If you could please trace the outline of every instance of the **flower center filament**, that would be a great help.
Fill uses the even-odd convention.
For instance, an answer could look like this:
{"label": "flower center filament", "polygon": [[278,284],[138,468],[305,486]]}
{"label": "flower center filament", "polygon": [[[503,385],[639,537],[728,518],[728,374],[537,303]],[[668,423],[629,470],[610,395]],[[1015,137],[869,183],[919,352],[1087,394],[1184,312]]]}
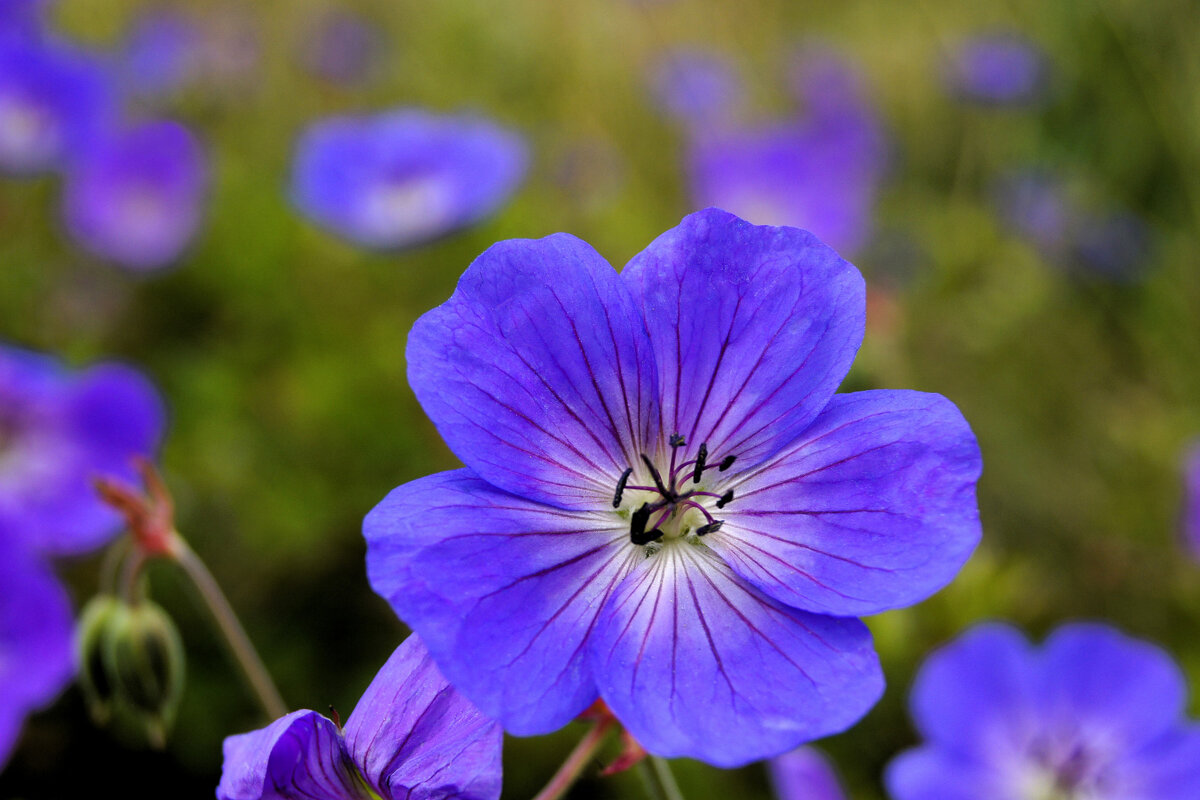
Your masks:
{"label": "flower center filament", "polygon": [[669,535],[663,526],[667,521],[690,510],[698,511],[705,518],[705,523],[693,528],[698,537],[719,530],[724,522],[714,517],[708,505],[721,509],[734,500],[734,492],[731,488],[722,494],[698,488],[704,473],[710,470],[726,472],[736,460],[736,456],[730,455],[715,463],[710,463],[707,443],[701,443],[694,458],[677,465],[680,450],[686,446],[685,438],[676,432],[670,436],[671,459],[666,473],[660,471],[646,453],[640,454],[641,461],[648,472],[652,485],[630,484],[635,466],[626,467],[618,480],[612,503],[613,508],[620,508],[626,490],[651,493],[652,497],[639,504],[630,516],[630,538],[633,544],[646,545]]}

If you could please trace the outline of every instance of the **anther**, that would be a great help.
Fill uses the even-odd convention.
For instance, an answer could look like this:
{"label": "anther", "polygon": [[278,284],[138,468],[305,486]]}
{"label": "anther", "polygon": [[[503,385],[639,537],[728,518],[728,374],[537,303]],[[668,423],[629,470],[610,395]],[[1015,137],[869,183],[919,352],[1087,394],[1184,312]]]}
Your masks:
{"label": "anther", "polygon": [[721,528],[723,524],[724,520],[715,520],[696,529],[696,534],[699,536],[703,536],[709,533],[715,532]]}
{"label": "anther", "polygon": [[621,503],[623,491],[632,472],[632,468],[626,468],[618,480],[612,504],[613,508],[619,508]]}
{"label": "anther", "polygon": [[668,498],[673,495],[664,485],[660,474],[647,455],[643,453],[641,458],[649,470],[655,485],[660,494]]}
{"label": "anther", "polygon": [[342,728],[340,716],[338,712],[334,706],[331,703],[329,706],[330,718],[333,722],[336,728],[340,731]]}
{"label": "anther", "polygon": [[702,443],[699,448],[692,477],[693,483],[699,483],[703,472],[706,467],[706,460],[708,452],[706,443]]}
{"label": "anther", "polygon": [[660,529],[656,528],[649,531],[645,531],[641,533],[631,534],[631,540],[633,544],[640,545],[644,545],[654,541],[662,537],[665,533]]}
{"label": "anther", "polygon": [[676,448],[686,445],[686,440],[680,433],[672,433],[669,438],[669,444],[672,448]]}
{"label": "anther", "polygon": [[718,468],[718,472],[723,472],[730,468],[734,463],[737,456],[731,455],[723,459],[720,464]]}
{"label": "anther", "polygon": [[639,543],[638,538],[644,536],[647,523],[652,512],[649,504],[645,503],[631,515],[630,533],[631,539],[634,543]]}
{"label": "anther", "polygon": [[734,490],[730,489],[721,496],[715,504],[718,509],[722,508],[734,499]]}

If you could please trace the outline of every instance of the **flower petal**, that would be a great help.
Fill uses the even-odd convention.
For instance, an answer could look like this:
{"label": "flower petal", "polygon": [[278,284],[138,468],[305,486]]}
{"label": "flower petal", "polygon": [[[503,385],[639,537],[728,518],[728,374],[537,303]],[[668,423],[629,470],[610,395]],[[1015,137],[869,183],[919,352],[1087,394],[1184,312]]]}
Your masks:
{"label": "flower petal", "polygon": [[1191,724],[1156,740],[1131,757],[1124,760],[1120,765],[1122,776],[1131,787],[1123,797],[1129,800],[1194,800],[1200,796],[1200,726]]}
{"label": "flower petal", "polygon": [[221,779],[217,789],[218,800],[341,800],[368,797],[354,775],[340,734],[332,722],[314,711],[302,710],[286,715],[263,729],[226,738],[223,746],[224,762]]}
{"label": "flower petal", "polygon": [[1044,681],[1041,699],[1042,712],[1049,724],[1084,728],[1111,741],[1122,750],[1131,750],[1163,734],[1182,721],[1186,698],[1186,684],[1183,674],[1166,652],[1151,644],[1131,638],[1108,626],[1094,623],[1079,623],[1062,626],[1046,640],[1039,667]]}
{"label": "flower petal", "polygon": [[777,800],[847,800],[830,761],[819,751],[810,747],[802,747],[769,760],[768,765],[772,784]]}
{"label": "flower petal", "polygon": [[1023,800],[1027,795],[1019,793],[1017,774],[1005,774],[993,770],[984,765],[935,747],[923,747],[904,752],[888,764],[884,777],[889,796],[894,800]]}
{"label": "flower petal", "polygon": [[74,670],[71,645],[73,624],[67,593],[49,569],[6,529],[0,529],[0,640],[0,769],[4,765],[19,736],[26,714],[49,703],[69,683]]}
{"label": "flower petal", "polygon": [[629,731],[649,751],[664,756],[697,758],[722,767],[734,767],[781,753],[809,740],[840,731],[859,719],[878,700],[884,684],[867,629],[859,620],[815,615],[781,606],[743,581],[706,548],[672,541],[654,556],[643,560],[610,598],[592,638],[591,655],[601,696]]}
{"label": "flower petal", "polygon": [[500,796],[502,731],[498,723],[483,716],[470,702],[445,681],[419,638],[412,635],[399,646],[368,687],[345,726],[345,741],[352,757],[372,786],[387,800],[434,800],[451,796],[459,800],[495,800]]}
{"label": "flower petal", "polygon": [[595,508],[600,498],[611,498],[619,476],[656,440],[657,392],[653,359],[639,311],[621,278],[589,245],[565,233],[538,240],[509,240],[492,246],[469,267],[450,300],[421,317],[414,326],[407,349],[410,382],[422,405],[456,455],[484,479],[509,492],[566,508]]}
{"label": "flower petal", "polygon": [[857,270],[809,233],[793,228],[757,227],[716,208],[686,216],[679,226],[663,234],[632,260],[622,273],[642,306],[658,370],[664,433],[681,433],[688,442],[705,442],[716,460],[734,454],[746,467],[758,463],[793,440],[822,410],[846,374],[862,340],[865,316],[865,288]]}
{"label": "flower petal", "polygon": [[564,725],[596,699],[597,692],[584,649],[606,597],[629,570],[640,549],[629,543],[628,523],[614,513],[569,512],[503,492],[465,469],[430,476],[399,487],[369,513],[364,523],[369,579],[375,591],[389,601],[399,616],[421,636],[445,676],[486,714],[501,721],[508,731],[520,735],[544,734]]}
{"label": "flower petal", "polygon": [[952,581],[981,538],[974,488],[982,467],[977,440],[956,407],[940,395],[906,391],[874,391],[835,396],[820,417],[794,443],[762,467],[734,478],[735,500],[724,510],[724,526],[705,540],[740,575],[782,603],[814,612],[857,616],[912,605]]}
{"label": "flower petal", "polygon": [[916,728],[928,739],[940,747],[988,763],[1024,752],[1028,727],[1037,715],[1035,695],[1038,669],[1034,652],[1022,634],[1010,626],[992,623],[977,626],[932,654],[921,668],[914,683],[910,703]]}

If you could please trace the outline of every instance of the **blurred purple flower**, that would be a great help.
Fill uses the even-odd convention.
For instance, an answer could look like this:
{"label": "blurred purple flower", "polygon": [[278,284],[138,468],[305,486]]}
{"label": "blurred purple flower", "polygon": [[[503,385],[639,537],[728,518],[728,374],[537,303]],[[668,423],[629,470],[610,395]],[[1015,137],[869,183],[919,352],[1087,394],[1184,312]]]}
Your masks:
{"label": "blurred purple flower", "polygon": [[497,243],[471,264],[450,300],[417,320],[407,346],[410,385],[465,469],[431,475],[395,489],[365,519],[370,583],[423,638],[446,675],[483,710],[520,736],[554,731],[600,697],[633,736],[651,752],[733,766],[771,756],[852,725],[878,698],[883,683],[868,631],[855,616],[913,604],[952,580],[980,536],[974,489],[981,462],[974,436],[954,405],[939,395],[897,390],[834,395],[864,335],[864,286],[859,272],[806,231],[754,226],[715,208],[687,216],[617,273],[589,245],[567,234]]}
{"label": "blurred purple flower", "polygon": [[292,199],[300,210],[321,225],[359,244],[376,248],[396,248],[420,244],[484,218],[506,201],[524,176],[527,158],[525,145],[516,134],[475,116],[439,116],[414,108],[370,116],[331,118],[312,125],[299,139],[293,172]]}
{"label": "blurred purple flower", "polygon": [[103,66],[91,55],[56,41],[0,37],[0,171],[24,175],[60,168],[69,160],[78,157],[112,125],[117,113],[116,97]]}
{"label": "blurred purple flower", "polygon": [[806,117],[695,138],[688,157],[694,202],[699,206],[718,206],[758,224],[794,226],[809,230],[842,252],[852,252],[862,245],[872,228],[874,203],[886,164],[886,143],[880,123],[861,86],[859,77],[848,62],[827,52],[806,62],[804,90],[808,112]]}
{"label": "blurred purple flower", "polygon": [[0,41],[7,39],[22,39],[27,40],[41,38],[43,31],[45,8],[48,4],[48,0],[0,0]]}
{"label": "blurred purple flower", "polygon": [[126,36],[121,57],[124,77],[130,89],[143,96],[157,96],[171,92],[198,78],[200,74],[204,33],[191,18],[176,10],[161,8],[149,12],[138,18]]}
{"label": "blurred purple flower", "polygon": [[1152,235],[1146,223],[1130,212],[1096,212],[1083,207],[1070,195],[1064,179],[1054,173],[1026,168],[1004,176],[997,183],[995,201],[1000,217],[1017,233],[1031,242],[1046,260],[1078,275],[1096,277],[1112,281],[1126,282],[1140,279],[1151,257]]}
{"label": "blurred purple flower", "polygon": [[[74,672],[72,649],[73,622],[67,594],[51,572],[27,547],[0,512],[0,630],[0,770],[5,765],[18,739],[25,718],[30,712],[50,703],[69,682]],[[0,438],[0,487],[4,480],[4,450]]]}
{"label": "blurred purple flower", "polygon": [[305,38],[302,56],[306,68],[318,77],[336,83],[349,85],[363,82],[370,77],[383,51],[384,43],[380,30],[366,19],[345,9],[332,9],[321,16]]}
{"label": "blurred purple flower", "polygon": [[914,721],[927,743],[901,755],[889,765],[885,781],[894,800],[1012,800],[1016,798],[1069,798],[1077,800],[1193,800],[1200,796],[1200,727],[1184,719],[1186,688],[1183,674],[1163,650],[1100,624],[1070,624],[1057,629],[1037,651],[1018,631],[1003,624],[980,625],[932,655],[917,675],[910,703]]}
{"label": "blurred purple flower", "polygon": [[1200,562],[1200,440],[1196,440],[1186,451],[1183,465],[1184,499],[1182,527],[1185,546],[1194,559]]}
{"label": "blurred purple flower", "polygon": [[741,108],[745,90],[734,64],[729,58],[701,50],[679,49],[666,54],[653,65],[650,78],[650,88],[656,100],[666,113],[687,125],[708,131],[713,126],[726,126],[737,117]]}
{"label": "blurred purple flower", "polygon": [[68,173],[64,193],[64,214],[68,231],[82,247],[102,258],[133,270],[146,271],[162,268],[178,258],[194,236],[201,221],[207,186],[207,163],[200,144],[190,131],[175,122],[150,122],[123,132],[102,144]]}
{"label": "blurred purple flower", "polygon": [[836,774],[825,756],[814,748],[804,747],[771,759],[768,764],[772,783],[777,800],[847,800]]}
{"label": "blurred purple flower", "polygon": [[962,99],[979,103],[995,105],[1010,105],[1027,104],[1041,97],[1045,89],[1048,75],[1048,59],[1044,51],[1027,38],[1015,33],[994,33],[972,37],[960,43],[950,59],[947,69],[946,80],[951,90]]}
{"label": "blurred purple flower", "polygon": [[336,723],[313,711],[296,711],[257,731],[225,739],[223,773],[216,793],[219,800],[430,800],[496,800],[501,793],[501,726],[483,716],[441,676],[420,640],[413,635],[400,645],[369,686],[342,730]]}
{"label": "blurred purple flower", "polygon": [[119,529],[122,519],[99,500],[90,480],[99,474],[133,478],[131,456],[153,456],[163,433],[165,412],[158,394],[142,375],[128,367],[112,363],[96,365],[77,373],[70,373],[54,358],[0,345],[0,532],[20,537],[38,551],[57,555],[85,552],[105,543]]}

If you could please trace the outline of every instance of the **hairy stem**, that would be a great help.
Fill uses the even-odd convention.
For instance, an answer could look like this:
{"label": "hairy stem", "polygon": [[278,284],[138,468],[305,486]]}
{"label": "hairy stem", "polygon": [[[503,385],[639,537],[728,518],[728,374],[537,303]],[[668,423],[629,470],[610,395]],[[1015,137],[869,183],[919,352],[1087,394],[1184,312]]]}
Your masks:
{"label": "hairy stem", "polygon": [[648,794],[654,800],[684,800],[667,761],[659,757],[652,755],[638,763],[639,775],[642,779]]}
{"label": "hairy stem", "polygon": [[580,776],[582,772],[595,757],[615,722],[613,718],[606,716],[598,720],[584,736],[543,789],[535,796],[534,800],[560,800]]}
{"label": "hairy stem", "polygon": [[172,555],[176,562],[188,576],[205,602],[229,648],[242,670],[247,681],[269,718],[276,719],[285,715],[288,709],[262,661],[221,589],[201,559],[180,539]]}

